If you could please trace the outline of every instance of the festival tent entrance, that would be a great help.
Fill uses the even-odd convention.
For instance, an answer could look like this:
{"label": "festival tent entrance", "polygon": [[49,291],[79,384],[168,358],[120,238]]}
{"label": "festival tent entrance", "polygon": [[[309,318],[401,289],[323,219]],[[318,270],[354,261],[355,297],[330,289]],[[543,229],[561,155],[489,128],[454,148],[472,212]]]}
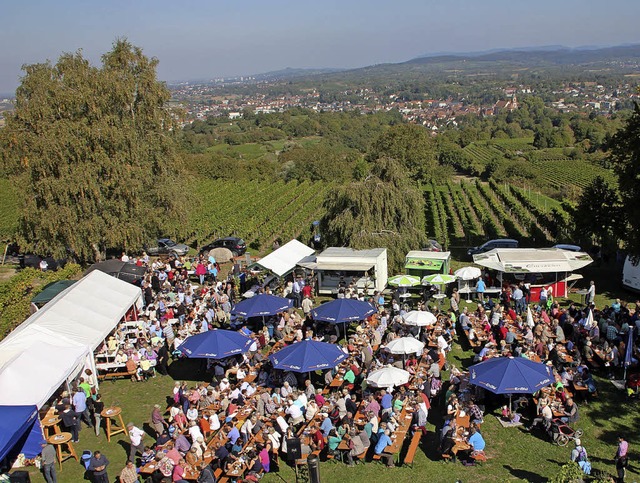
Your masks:
{"label": "festival tent entrance", "polygon": [[29,406],[0,406],[0,463],[6,458],[15,458],[19,453],[24,453],[25,457],[30,459],[40,454],[42,450],[41,445],[44,441],[37,410],[35,405]]}
{"label": "festival tent entrance", "polygon": [[93,352],[133,306],[139,307],[141,303],[141,289],[99,271],[94,271],[58,295],[19,326],[0,342],[0,404],[34,404],[40,407],[51,397],[60,386],[74,377],[85,367],[90,367],[96,374]]}

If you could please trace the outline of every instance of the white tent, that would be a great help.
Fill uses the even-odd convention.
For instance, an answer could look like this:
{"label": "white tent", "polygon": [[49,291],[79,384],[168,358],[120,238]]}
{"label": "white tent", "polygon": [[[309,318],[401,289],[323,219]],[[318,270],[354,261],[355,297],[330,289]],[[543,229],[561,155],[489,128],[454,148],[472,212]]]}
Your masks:
{"label": "white tent", "polygon": [[78,282],[62,292],[29,318],[0,342],[0,404],[36,404],[39,408],[69,378],[74,376],[85,366],[95,368],[92,353],[115,327],[131,307],[141,303],[141,290],[137,287],[99,271],[93,271]]}
{"label": "white tent", "polygon": [[[0,353],[4,344],[17,338],[28,337],[35,332],[48,331],[57,338],[62,337],[81,345],[87,346],[94,351],[134,304],[141,308],[141,290],[133,285],[96,270],[90,273],[75,284],[63,291],[6,337],[0,344]],[[0,368],[4,357],[0,355]]]}
{"label": "white tent", "polygon": [[287,243],[266,256],[255,262],[252,266],[259,266],[270,271],[280,277],[288,273],[293,270],[298,262],[314,253],[314,249],[309,247],[295,239],[293,239]]}

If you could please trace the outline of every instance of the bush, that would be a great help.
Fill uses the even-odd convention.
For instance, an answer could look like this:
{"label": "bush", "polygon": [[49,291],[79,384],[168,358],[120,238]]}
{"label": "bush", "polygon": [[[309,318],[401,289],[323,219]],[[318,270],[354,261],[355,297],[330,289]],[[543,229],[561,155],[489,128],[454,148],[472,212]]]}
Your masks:
{"label": "bush", "polygon": [[7,281],[0,284],[0,340],[29,316],[31,299],[41,291],[44,286],[52,282],[76,278],[81,272],[80,266],[75,264],[67,264],[62,270],[44,272],[31,268],[26,268]]}
{"label": "bush", "polygon": [[577,463],[573,462],[569,462],[561,467],[560,472],[554,477],[550,479],[550,483],[578,483],[583,481],[584,474]]}

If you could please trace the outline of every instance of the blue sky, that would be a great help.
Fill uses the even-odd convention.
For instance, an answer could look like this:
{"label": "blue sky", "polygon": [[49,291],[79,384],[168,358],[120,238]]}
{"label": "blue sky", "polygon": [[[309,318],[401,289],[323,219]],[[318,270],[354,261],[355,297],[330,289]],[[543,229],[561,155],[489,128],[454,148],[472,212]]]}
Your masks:
{"label": "blue sky", "polygon": [[640,0],[536,0],[385,0],[315,0],[109,0],[100,2],[73,0],[57,2],[40,0],[18,1],[5,0],[1,8],[0,48],[0,93],[12,92],[18,84],[21,65],[57,59],[60,53],[82,49],[86,57],[97,63],[101,54],[108,51],[115,37],[125,36],[160,61],[159,76],[164,80],[199,79],[233,75],[257,73],[289,67],[356,67],[386,62],[400,62],[428,52],[476,51],[497,48],[560,44],[570,46],[640,43],[637,21],[640,11]]}

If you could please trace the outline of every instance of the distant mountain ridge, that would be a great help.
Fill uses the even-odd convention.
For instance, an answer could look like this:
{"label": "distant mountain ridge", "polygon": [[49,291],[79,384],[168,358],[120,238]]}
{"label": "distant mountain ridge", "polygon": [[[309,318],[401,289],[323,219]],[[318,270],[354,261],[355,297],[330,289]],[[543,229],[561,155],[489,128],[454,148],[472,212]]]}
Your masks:
{"label": "distant mountain ridge", "polygon": [[451,60],[458,61],[468,59],[476,62],[488,61],[486,62],[504,61],[530,63],[535,62],[540,62],[552,64],[578,64],[626,58],[640,58],[640,44],[632,44],[609,47],[585,47],[571,48],[559,46],[551,46],[511,49],[497,49],[490,51],[462,54],[448,53],[450,54],[421,56],[399,64],[433,63]]}

